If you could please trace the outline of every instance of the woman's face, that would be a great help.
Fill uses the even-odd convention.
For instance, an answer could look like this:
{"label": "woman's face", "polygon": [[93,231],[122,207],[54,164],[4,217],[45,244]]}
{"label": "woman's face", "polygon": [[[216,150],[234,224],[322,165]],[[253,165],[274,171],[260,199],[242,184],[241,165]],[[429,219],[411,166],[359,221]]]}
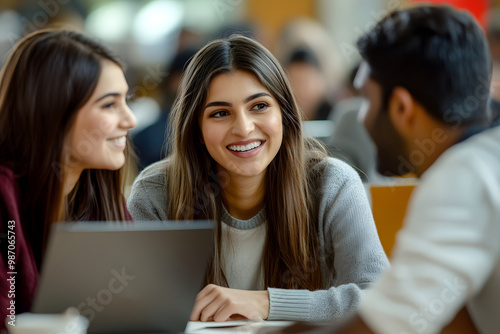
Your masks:
{"label": "woman's face", "polygon": [[97,85],[89,100],[78,112],[75,120],[66,139],[64,147],[66,166],[76,170],[95,169],[117,170],[123,166],[125,161],[124,150],[126,146],[126,138],[128,130],[136,126],[136,119],[126,103],[126,97],[128,90],[128,86],[121,68],[116,64],[105,59],[102,64],[102,71]]}
{"label": "woman's face", "polygon": [[247,72],[238,70],[216,76],[211,82],[206,101],[203,107],[200,124],[203,138],[203,142],[212,158],[226,171],[231,175],[248,176],[257,176],[263,173],[274,158],[281,147],[283,132],[281,110],[277,101],[255,76]]}

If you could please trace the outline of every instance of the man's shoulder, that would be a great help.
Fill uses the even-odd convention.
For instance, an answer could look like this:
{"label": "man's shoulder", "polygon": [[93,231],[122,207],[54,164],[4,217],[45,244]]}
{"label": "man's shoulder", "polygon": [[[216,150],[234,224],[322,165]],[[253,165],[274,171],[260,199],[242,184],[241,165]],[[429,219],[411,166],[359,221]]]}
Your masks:
{"label": "man's shoulder", "polygon": [[500,167],[500,127],[489,129],[475,135],[463,142],[455,145],[443,153],[433,165],[426,174],[445,173],[451,169],[456,168],[468,169],[472,171],[484,168],[491,168]]}

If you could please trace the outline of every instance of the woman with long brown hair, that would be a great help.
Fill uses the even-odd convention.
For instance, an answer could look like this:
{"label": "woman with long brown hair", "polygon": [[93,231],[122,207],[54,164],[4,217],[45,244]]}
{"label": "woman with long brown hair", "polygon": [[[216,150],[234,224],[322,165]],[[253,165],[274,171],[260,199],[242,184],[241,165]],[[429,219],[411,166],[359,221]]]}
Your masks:
{"label": "woman with long brown hair", "polygon": [[[15,313],[29,311],[34,293],[50,227],[57,221],[77,221],[132,220],[125,206],[122,190],[125,164],[130,154],[126,143],[128,130],[136,125],[136,121],[125,101],[128,89],[121,63],[112,53],[92,39],[76,32],[56,30],[41,30],[24,37],[15,46],[0,75],[0,220],[1,245],[0,272],[0,318],[4,319],[10,305],[15,303]],[[17,272],[15,297],[9,297],[6,278],[11,278],[9,272]]]}
{"label": "woman with long brown hair", "polygon": [[301,117],[286,75],[274,57],[259,43],[241,36],[210,42],[194,56],[185,72],[171,116],[172,152],[166,159],[145,169],[135,181],[128,204],[132,216],[138,220],[179,220],[210,219],[216,222],[215,248],[206,276],[207,286],[199,293],[191,315],[193,321],[223,321],[237,317],[271,319],[312,320],[341,319],[354,312],[364,289],[389,265],[380,243],[363,186],[356,172],[339,160],[328,158],[321,146],[302,134]]}

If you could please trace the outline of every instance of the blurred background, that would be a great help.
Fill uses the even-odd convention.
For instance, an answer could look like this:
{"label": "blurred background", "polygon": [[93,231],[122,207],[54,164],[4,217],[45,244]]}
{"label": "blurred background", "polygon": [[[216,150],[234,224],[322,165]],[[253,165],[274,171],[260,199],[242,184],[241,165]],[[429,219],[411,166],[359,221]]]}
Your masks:
{"label": "blurred background", "polygon": [[[335,128],[349,110],[357,111],[361,101],[351,84],[360,59],[355,46],[356,39],[390,11],[416,5],[422,1],[396,0],[0,0],[0,64],[4,63],[12,47],[19,38],[32,31],[49,26],[64,27],[81,31],[98,38],[115,51],[127,64],[127,79],[135,98],[130,105],[138,119],[138,126],[132,133],[140,159],[139,169],[161,158],[165,153],[165,125],[184,67],[192,55],[209,40],[239,32],[257,39],[276,55],[287,71],[307,123],[306,130],[347,156],[348,149],[342,146],[346,139],[339,130],[339,138],[332,138]],[[489,39],[492,54],[496,62],[494,72],[498,77],[500,58],[500,0],[450,0],[432,2],[445,3],[470,11],[482,25]],[[369,142],[355,147],[360,159],[374,154]],[[365,181],[370,167],[364,166],[365,162],[346,157],[352,164],[364,170]],[[498,85],[491,85],[495,96],[500,99],[500,79]],[[365,147],[370,153],[366,155],[360,147]]]}

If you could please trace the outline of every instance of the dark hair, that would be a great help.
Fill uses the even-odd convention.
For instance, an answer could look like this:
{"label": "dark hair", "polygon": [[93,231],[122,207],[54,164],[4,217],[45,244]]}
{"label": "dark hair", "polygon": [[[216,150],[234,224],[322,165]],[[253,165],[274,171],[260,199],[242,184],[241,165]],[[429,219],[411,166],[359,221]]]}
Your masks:
{"label": "dark hair", "polygon": [[377,23],[373,29],[359,39],[357,43],[361,55],[371,68],[370,77],[381,85],[383,93],[383,106],[386,107],[395,86],[405,87],[419,103],[436,119],[446,123],[456,121],[464,125],[488,122],[489,85],[491,62],[488,48],[483,32],[472,16],[466,12],[456,10],[448,6],[422,6],[393,12]]}
{"label": "dark hair", "polygon": [[[58,220],[61,211],[66,213],[65,220],[71,221],[82,220],[125,220],[123,203],[122,188],[123,168],[117,171],[101,170],[84,170],[75,187],[64,203],[63,196],[63,174],[66,161],[62,161],[64,141],[81,107],[88,101],[97,85],[101,72],[102,60],[107,59],[122,67],[121,62],[108,50],[91,38],[77,32],[51,29],[35,31],[18,42],[2,70],[0,77],[0,164],[12,169],[18,181],[21,193],[20,212],[26,234],[31,243],[37,264],[40,267],[44,245],[51,225]],[[127,144],[126,159],[131,155]]]}
{"label": "dark hair", "polygon": [[290,66],[292,64],[298,63],[303,64],[307,64],[312,66],[318,70],[320,70],[320,64],[318,59],[314,53],[310,48],[304,46],[302,47],[298,47],[292,51],[286,63],[286,66]]}
{"label": "dark hair", "polygon": [[[207,282],[228,286],[220,265],[221,247],[221,222],[223,201],[220,195],[224,190],[215,166],[215,162],[201,142],[202,135],[199,121],[211,82],[218,75],[237,70],[245,71],[255,76],[271,93],[278,103],[282,112],[283,138],[281,147],[267,169],[265,180],[265,203],[267,223],[267,237],[264,255],[264,277],[266,286],[284,288],[302,288],[313,290],[323,288],[321,270],[310,271],[311,266],[319,268],[319,248],[317,218],[317,208],[313,207],[311,197],[314,192],[308,171],[309,164],[317,163],[326,156],[325,152],[313,148],[312,141],[303,138],[301,124],[301,113],[294,98],[287,76],[278,62],[260,43],[241,35],[210,42],[196,54],[185,72],[178,95],[172,110],[170,119],[172,152],[168,158],[166,172],[167,179],[168,217],[175,220],[210,219],[216,221],[216,251],[207,274]],[[283,279],[290,274],[294,279]]]}

